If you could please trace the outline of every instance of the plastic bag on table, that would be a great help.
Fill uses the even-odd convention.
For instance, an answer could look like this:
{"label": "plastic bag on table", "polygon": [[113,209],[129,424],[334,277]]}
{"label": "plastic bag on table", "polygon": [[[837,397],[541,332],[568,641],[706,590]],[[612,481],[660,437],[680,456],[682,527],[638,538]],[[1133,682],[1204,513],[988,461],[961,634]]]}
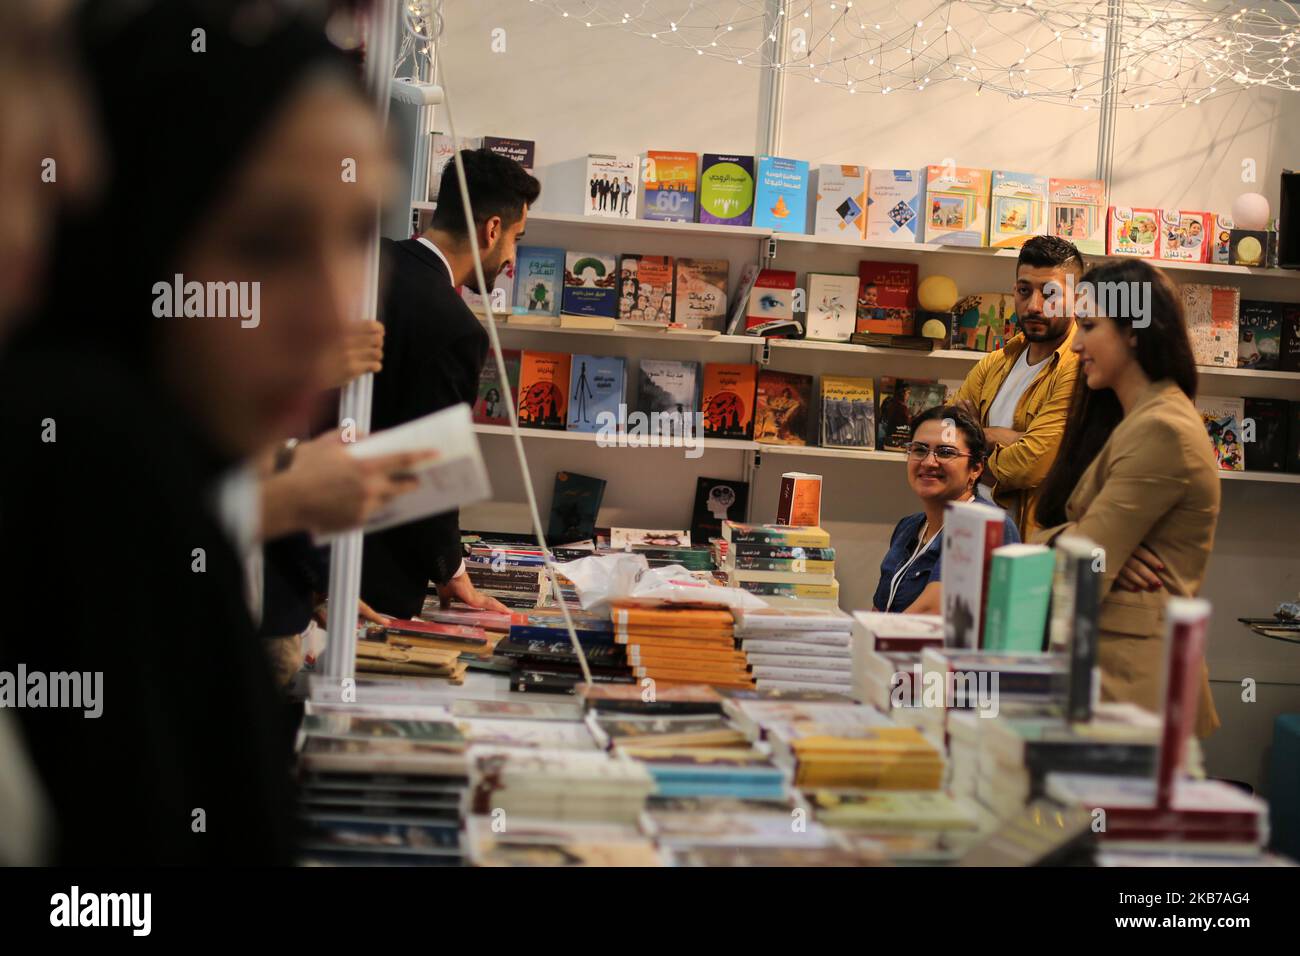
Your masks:
{"label": "plastic bag on table", "polygon": [[629,601],[648,604],[669,603],[724,605],[735,610],[767,607],[766,601],[740,589],[721,586],[693,578],[689,570],[680,565],[650,568],[644,556],[633,551],[580,558],[570,562],[555,565],[556,569],[573,583],[583,610],[604,609],[613,601]]}

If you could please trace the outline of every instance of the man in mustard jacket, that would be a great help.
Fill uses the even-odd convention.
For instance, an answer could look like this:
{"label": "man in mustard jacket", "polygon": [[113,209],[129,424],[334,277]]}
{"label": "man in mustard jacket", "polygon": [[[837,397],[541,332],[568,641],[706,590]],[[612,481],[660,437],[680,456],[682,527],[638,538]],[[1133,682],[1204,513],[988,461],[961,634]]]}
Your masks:
{"label": "man in mustard jacket", "polygon": [[1069,410],[1077,374],[1077,358],[1070,348],[1075,327],[1065,290],[1082,277],[1086,264],[1074,244],[1054,236],[1034,236],[1023,244],[1018,258],[1015,291],[1015,312],[1020,330],[1003,348],[987,355],[968,374],[954,400],[963,407],[984,426],[986,436],[995,447],[988,460],[983,481],[991,485],[994,500],[1015,522],[1024,541],[1035,530],[1034,511],[1037,490],[1055,459]]}

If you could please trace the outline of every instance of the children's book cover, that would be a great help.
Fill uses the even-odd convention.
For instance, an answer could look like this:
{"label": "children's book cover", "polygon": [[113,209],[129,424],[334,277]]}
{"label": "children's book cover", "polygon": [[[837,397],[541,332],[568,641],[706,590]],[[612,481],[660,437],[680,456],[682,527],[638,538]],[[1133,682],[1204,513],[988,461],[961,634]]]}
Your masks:
{"label": "children's book cover", "polygon": [[931,164],[927,169],[924,240],[928,244],[939,244],[969,246],[984,246],[988,245],[990,182],[990,171],[985,169]]}
{"label": "children's book cover", "polygon": [[918,266],[914,263],[901,263],[862,261],[859,267],[859,279],[856,332],[907,335],[913,334],[913,321],[917,304],[917,288]]}
{"label": "children's book cover", "polygon": [[1050,178],[1049,183],[1049,216],[1052,235],[1069,240],[1085,255],[1104,255],[1106,251],[1106,218],[1107,208],[1105,183],[1101,180]]}
{"label": "children's book cover", "polygon": [[991,209],[989,245],[996,248],[1019,248],[1031,236],[1045,234],[1047,229],[1048,180],[1046,176],[997,170],[992,173],[991,190]]}

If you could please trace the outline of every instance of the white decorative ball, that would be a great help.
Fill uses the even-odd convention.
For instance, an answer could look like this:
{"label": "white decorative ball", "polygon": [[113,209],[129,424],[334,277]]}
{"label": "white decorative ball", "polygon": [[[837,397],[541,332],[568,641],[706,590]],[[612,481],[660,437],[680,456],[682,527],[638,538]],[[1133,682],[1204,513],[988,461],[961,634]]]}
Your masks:
{"label": "white decorative ball", "polygon": [[1266,230],[1269,219],[1269,203],[1266,197],[1258,193],[1243,193],[1236,198],[1232,205],[1232,216],[1237,229],[1254,230]]}

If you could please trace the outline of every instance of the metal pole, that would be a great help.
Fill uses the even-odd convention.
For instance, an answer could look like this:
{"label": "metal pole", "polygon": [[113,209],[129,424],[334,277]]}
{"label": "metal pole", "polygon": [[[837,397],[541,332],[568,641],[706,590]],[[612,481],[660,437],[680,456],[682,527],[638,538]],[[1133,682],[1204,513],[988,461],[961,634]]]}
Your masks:
{"label": "metal pole", "polygon": [[1107,25],[1103,63],[1102,94],[1099,109],[1098,145],[1095,178],[1103,180],[1108,196],[1111,188],[1114,155],[1119,47],[1122,40],[1122,24],[1124,0],[1108,0]]}
{"label": "metal pole", "polygon": [[[781,147],[781,120],[784,91],[785,70],[776,68],[776,64],[785,64],[789,57],[789,18],[785,9],[787,0],[767,0],[764,18],[765,41],[762,47],[763,68],[760,74],[760,88],[756,155],[777,155]],[[768,42],[768,36],[776,38]]]}

